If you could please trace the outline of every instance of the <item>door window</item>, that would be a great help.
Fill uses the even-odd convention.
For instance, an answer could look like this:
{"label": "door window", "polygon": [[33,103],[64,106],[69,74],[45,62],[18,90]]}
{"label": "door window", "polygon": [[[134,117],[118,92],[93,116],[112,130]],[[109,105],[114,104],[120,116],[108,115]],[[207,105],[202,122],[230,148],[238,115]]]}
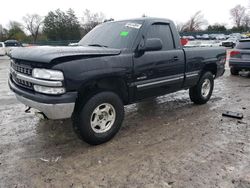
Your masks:
{"label": "door window", "polygon": [[157,38],[161,39],[163,46],[162,50],[171,50],[175,48],[174,45],[173,39],[170,27],[168,24],[156,23],[157,24],[152,24],[149,28],[147,35],[147,38]]}

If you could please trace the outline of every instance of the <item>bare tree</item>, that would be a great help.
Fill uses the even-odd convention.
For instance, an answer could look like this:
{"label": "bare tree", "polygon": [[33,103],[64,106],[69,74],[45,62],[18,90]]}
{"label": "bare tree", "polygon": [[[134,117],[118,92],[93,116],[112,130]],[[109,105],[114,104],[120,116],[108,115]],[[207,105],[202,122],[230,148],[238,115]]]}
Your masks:
{"label": "bare tree", "polygon": [[31,14],[33,15],[27,14],[24,18],[23,16],[23,20],[25,24],[25,28],[29,31],[33,39],[33,42],[36,42],[38,35],[41,30],[41,28],[43,23],[43,19],[40,15],[36,14]]}
{"label": "bare tree", "polygon": [[250,26],[250,16],[248,15],[246,15],[242,20],[242,26],[245,28],[249,28]]}
{"label": "bare tree", "polygon": [[87,33],[97,25],[101,23],[105,20],[105,16],[102,12],[98,13],[91,13],[90,10],[86,9],[84,12],[84,16],[82,18],[82,23],[83,23],[82,25],[84,33],[82,34],[86,34]]}
{"label": "bare tree", "polygon": [[236,6],[230,10],[231,18],[232,18],[234,23],[237,28],[238,28],[243,25],[242,24],[244,17],[246,17],[246,8],[244,6],[238,5]]}
{"label": "bare tree", "polygon": [[178,22],[177,24],[176,22],[176,27],[178,32],[183,32],[185,28],[184,27],[184,23]]}
{"label": "bare tree", "polygon": [[192,31],[197,31],[201,30],[202,26],[203,26],[207,25],[207,21],[201,13],[201,11],[196,12],[192,17],[191,15],[191,18],[182,26],[181,30],[184,31],[189,31],[194,32]]}

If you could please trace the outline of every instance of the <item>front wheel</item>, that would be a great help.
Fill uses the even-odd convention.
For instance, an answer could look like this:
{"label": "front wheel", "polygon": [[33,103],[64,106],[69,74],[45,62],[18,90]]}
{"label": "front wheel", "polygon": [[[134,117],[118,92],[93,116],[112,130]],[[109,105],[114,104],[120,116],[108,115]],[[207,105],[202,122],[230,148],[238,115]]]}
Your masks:
{"label": "front wheel", "polygon": [[83,140],[92,145],[96,145],[104,143],[108,141],[113,138],[120,128],[124,117],[124,107],[122,102],[119,96],[112,92],[108,92],[104,91],[106,92],[101,92],[93,95],[77,113],[74,119],[74,128],[76,128],[79,135]]}
{"label": "front wheel", "polygon": [[210,98],[212,94],[214,86],[214,78],[212,73],[210,72],[205,72],[201,77],[197,85],[189,89],[189,94],[191,101],[197,104],[203,104],[207,103],[207,102]]}

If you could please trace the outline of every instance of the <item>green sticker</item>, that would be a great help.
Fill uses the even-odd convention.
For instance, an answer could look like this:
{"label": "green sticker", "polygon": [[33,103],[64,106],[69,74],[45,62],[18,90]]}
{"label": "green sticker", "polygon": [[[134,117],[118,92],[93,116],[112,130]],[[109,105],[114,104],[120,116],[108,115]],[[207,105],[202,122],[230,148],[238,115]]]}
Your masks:
{"label": "green sticker", "polygon": [[121,32],[120,33],[121,38],[122,37],[126,37],[129,33],[128,31],[123,31]]}

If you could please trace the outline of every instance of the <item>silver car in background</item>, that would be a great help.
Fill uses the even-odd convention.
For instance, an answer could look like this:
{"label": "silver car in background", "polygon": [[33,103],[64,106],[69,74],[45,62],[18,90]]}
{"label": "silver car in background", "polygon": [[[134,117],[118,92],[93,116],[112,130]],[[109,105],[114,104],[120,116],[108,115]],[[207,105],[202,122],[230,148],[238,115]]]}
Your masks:
{"label": "silver car in background", "polygon": [[240,71],[244,70],[246,71],[250,71],[250,39],[242,39],[237,43],[235,47],[230,53],[230,57],[229,62],[230,70],[232,75],[238,75]]}

